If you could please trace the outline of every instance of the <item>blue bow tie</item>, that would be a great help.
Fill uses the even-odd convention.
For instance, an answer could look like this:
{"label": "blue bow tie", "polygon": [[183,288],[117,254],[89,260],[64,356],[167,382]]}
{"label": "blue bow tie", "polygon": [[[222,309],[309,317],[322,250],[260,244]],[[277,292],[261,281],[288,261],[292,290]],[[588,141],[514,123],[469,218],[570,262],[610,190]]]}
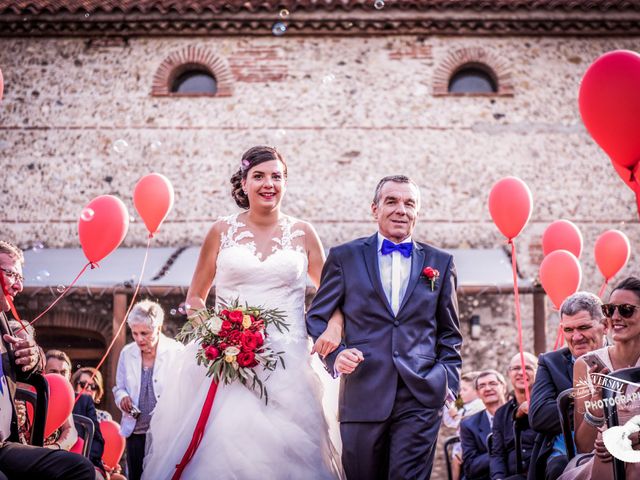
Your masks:
{"label": "blue bow tie", "polygon": [[412,252],[413,246],[412,242],[401,243],[399,244],[395,244],[388,240],[384,239],[381,247],[381,251],[382,255],[390,254],[394,251],[398,251],[406,258],[410,257]]}

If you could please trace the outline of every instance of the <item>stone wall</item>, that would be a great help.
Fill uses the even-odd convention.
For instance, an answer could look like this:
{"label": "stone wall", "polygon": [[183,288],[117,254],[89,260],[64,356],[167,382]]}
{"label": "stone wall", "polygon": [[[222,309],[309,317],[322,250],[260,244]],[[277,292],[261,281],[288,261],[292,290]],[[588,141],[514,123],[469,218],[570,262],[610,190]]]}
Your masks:
{"label": "stone wall", "polygon": [[[621,48],[639,50],[640,41],[630,38],[458,37],[419,37],[405,36],[334,38],[284,37],[83,39],[0,39],[0,63],[5,79],[5,97],[0,106],[0,159],[4,181],[0,190],[2,234],[25,246],[43,241],[48,247],[77,246],[76,222],[83,205],[96,195],[109,193],[121,196],[136,219],[130,196],[139,177],[154,170],[168,176],[176,189],[176,205],[153,244],[174,246],[200,243],[215,217],[235,210],[227,183],[244,150],[261,142],[277,145],[289,161],[290,177],[284,211],[312,222],[328,247],[375,231],[368,208],[377,179],[390,173],[408,173],[421,185],[424,203],[415,237],[443,247],[491,248],[505,243],[491,221],[486,204],[490,185],[505,175],[518,175],[531,187],[535,204],[532,219],[517,243],[521,273],[527,277],[535,277],[541,256],[540,235],[551,221],[564,217],[577,223],[585,238],[582,287],[596,292],[601,282],[591,254],[596,237],[607,228],[621,228],[636,247],[640,234],[633,195],[616,176],[608,160],[583,129],[577,107],[577,88],[587,66],[603,52]],[[192,46],[208,49],[233,73],[232,95],[223,97],[158,97],[150,95],[154,74],[169,55]],[[509,73],[513,96],[433,96],[434,75],[454,52],[478,47]],[[482,296],[463,300],[472,308],[482,308],[483,340],[467,342],[468,368],[504,365],[505,355],[516,350],[512,296]],[[140,219],[133,223],[124,244],[142,247],[147,237]],[[531,325],[531,296],[523,298],[525,325]],[[638,271],[635,252],[627,269],[618,277]],[[124,139],[129,146],[115,150],[114,142]],[[532,343],[530,327],[525,341]]]}

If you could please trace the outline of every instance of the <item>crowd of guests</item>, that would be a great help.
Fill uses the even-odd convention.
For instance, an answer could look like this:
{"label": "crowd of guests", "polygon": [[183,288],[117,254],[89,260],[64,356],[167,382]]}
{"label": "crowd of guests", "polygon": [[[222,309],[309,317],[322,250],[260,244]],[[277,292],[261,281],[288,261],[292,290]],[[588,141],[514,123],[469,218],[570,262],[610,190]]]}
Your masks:
{"label": "crowd of guests", "polygon": [[[624,368],[640,367],[640,279],[631,276],[614,287],[607,304],[603,305],[599,297],[587,292],[576,292],[563,302],[560,312],[560,326],[566,347],[540,355],[538,359],[530,353],[524,352],[524,368],[519,354],[514,355],[507,370],[511,392],[503,374],[495,369],[463,374],[460,393],[460,408],[452,407],[444,412],[444,424],[449,427],[458,428],[459,441],[450,451],[453,480],[489,480],[522,479],[535,480],[614,479],[613,458],[603,443],[602,432],[608,427],[601,401],[603,395],[601,383],[593,380],[598,373],[604,375]],[[572,389],[572,411],[567,412],[572,424],[571,436],[576,455],[569,459],[557,398],[568,389]],[[640,401],[634,400],[636,387],[627,384],[622,391],[628,401],[617,402],[620,425],[640,412]],[[640,478],[640,464],[625,463],[627,478]],[[637,433],[629,437],[633,449],[640,449],[640,439]]]}
{"label": "crowd of guests", "polygon": [[[443,411],[445,426],[458,429],[459,441],[451,450],[453,480],[516,479],[538,480],[613,479],[612,456],[604,445],[601,433],[608,427],[602,405],[602,386],[593,380],[595,374],[607,374],[624,368],[640,367],[640,279],[630,276],[615,287],[604,305],[596,295],[586,292],[574,293],[563,302],[560,312],[560,326],[566,347],[536,357],[528,352],[512,356],[505,375],[495,369],[466,373],[461,378],[459,404]],[[84,480],[125,479],[119,469],[107,469],[102,461],[104,442],[99,426],[100,420],[111,420],[110,414],[98,408],[105,395],[103,380],[99,371],[89,367],[80,368],[72,373],[72,361],[63,350],[51,350],[45,353],[36,344],[34,331],[5,316],[10,307],[7,297],[13,299],[22,289],[22,252],[11,244],[0,241],[0,322],[2,365],[0,372],[0,478],[28,478]],[[113,394],[118,408],[122,411],[121,434],[127,438],[127,479],[138,480],[142,475],[146,435],[154,408],[166,385],[173,358],[184,346],[161,333],[165,313],[159,304],[146,300],[136,304],[127,319],[134,340],[121,351]],[[56,373],[67,379],[78,396],[71,416],[38,447],[28,445],[30,428],[26,406],[15,399],[16,388],[36,373]],[[563,391],[573,388],[572,437],[576,454],[570,460],[556,400]],[[73,414],[89,418],[94,424],[94,436],[87,456],[81,454],[85,425],[75,422]],[[624,423],[640,410],[638,399],[618,405],[619,423]],[[640,478],[640,464],[626,463],[627,478]],[[636,398],[634,387],[630,384],[623,391],[627,398]],[[640,439],[637,433],[630,438],[633,449],[639,449]]]}

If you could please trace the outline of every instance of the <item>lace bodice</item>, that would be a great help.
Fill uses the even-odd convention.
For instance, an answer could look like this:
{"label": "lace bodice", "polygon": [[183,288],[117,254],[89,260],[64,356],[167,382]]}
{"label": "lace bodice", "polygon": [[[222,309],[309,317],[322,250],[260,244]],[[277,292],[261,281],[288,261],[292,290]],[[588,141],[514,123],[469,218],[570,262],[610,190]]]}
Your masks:
{"label": "lace bodice", "polygon": [[[217,259],[215,285],[217,299],[232,300],[236,298],[251,305],[278,308],[285,311],[290,329],[282,338],[288,341],[295,340],[307,340],[304,320],[305,293],[308,262],[307,256],[299,238],[304,236],[304,231],[294,228],[295,223],[290,217],[284,216],[280,221],[280,236],[272,239],[273,245],[270,253],[264,260],[257,249],[253,233],[238,218],[238,214],[219,219],[228,224],[228,229],[221,234],[221,244]],[[280,335],[276,330],[270,334],[275,338]]]}

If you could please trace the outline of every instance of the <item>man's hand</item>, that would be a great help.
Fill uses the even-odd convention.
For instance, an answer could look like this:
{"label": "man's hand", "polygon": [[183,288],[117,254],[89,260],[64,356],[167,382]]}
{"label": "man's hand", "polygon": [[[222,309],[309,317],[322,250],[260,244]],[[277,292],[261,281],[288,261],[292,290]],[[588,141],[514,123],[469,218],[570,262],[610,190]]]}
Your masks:
{"label": "man's hand", "polygon": [[362,352],[355,348],[350,348],[344,350],[339,353],[336,359],[335,364],[335,368],[338,373],[343,374],[349,374],[353,372],[356,368],[364,359]]}
{"label": "man's hand", "polygon": [[340,345],[341,339],[341,328],[330,323],[315,343],[310,354],[317,353],[323,357],[325,357],[332,352]]}
{"label": "man's hand", "polygon": [[3,337],[6,342],[13,344],[15,357],[15,361],[16,365],[22,365],[22,370],[26,372],[33,369],[37,365],[39,358],[39,349],[33,339],[28,337],[26,338],[21,338],[5,334]]}
{"label": "man's hand", "polygon": [[120,407],[123,411],[127,413],[131,413],[132,408],[133,404],[132,400],[130,396],[126,396],[121,400],[120,405]]}
{"label": "man's hand", "polygon": [[607,463],[612,462],[613,458],[606,447],[600,435],[596,439],[594,443],[595,451],[594,449],[595,454],[603,463]]}
{"label": "man's hand", "polygon": [[524,401],[519,405],[517,410],[516,413],[516,418],[520,418],[525,417],[528,415],[529,407],[529,403],[528,401]]}

